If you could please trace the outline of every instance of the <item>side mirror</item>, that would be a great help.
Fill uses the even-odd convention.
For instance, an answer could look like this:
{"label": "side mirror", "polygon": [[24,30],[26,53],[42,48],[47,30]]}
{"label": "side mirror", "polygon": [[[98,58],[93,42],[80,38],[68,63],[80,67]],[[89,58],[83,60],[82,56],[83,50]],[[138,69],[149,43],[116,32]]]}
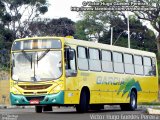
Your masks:
{"label": "side mirror", "polygon": [[68,61],[75,59],[74,58],[74,51],[68,48],[65,50],[65,57],[67,60]]}
{"label": "side mirror", "polygon": [[69,60],[73,60],[74,58],[74,52],[75,51],[71,50],[69,52]]}
{"label": "side mirror", "polygon": [[15,60],[13,58],[12,63],[12,67],[15,67]]}

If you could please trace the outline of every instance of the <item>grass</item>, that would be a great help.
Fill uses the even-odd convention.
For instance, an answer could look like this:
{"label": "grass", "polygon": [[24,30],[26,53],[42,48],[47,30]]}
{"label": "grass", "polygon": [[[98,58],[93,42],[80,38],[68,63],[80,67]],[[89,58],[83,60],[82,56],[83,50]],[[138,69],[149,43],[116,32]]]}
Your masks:
{"label": "grass", "polygon": [[141,103],[138,105],[146,105],[151,106],[149,105],[154,106],[160,106],[160,102],[155,102],[153,103]]}

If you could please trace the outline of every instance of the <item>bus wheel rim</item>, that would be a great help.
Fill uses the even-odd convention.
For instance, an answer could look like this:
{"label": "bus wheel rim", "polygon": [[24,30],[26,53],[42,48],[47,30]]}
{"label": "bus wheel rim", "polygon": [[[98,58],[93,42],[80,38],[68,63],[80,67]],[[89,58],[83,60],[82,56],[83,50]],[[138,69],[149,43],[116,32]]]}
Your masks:
{"label": "bus wheel rim", "polygon": [[132,108],[133,107],[135,107],[136,103],[135,97],[133,97],[131,101]]}

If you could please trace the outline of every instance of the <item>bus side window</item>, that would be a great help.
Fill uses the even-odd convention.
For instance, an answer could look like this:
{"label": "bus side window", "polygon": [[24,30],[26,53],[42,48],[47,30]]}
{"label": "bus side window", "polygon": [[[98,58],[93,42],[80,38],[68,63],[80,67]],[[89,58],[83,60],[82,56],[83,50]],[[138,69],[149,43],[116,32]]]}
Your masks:
{"label": "bus side window", "polygon": [[97,49],[93,48],[89,48],[89,67],[91,71],[101,71],[101,67],[100,56],[100,51]]}
{"label": "bus side window", "polygon": [[124,63],[125,73],[130,74],[134,74],[134,67],[133,60],[133,56],[130,54],[125,53],[124,56]]}
{"label": "bus side window", "polygon": [[122,53],[118,52],[113,52],[113,59],[114,71],[117,73],[124,73],[124,66],[123,61],[123,57]]}
{"label": "bus side window", "polygon": [[134,65],[135,69],[135,74],[138,75],[143,75],[144,73],[143,67],[143,63],[142,56],[136,55],[134,55],[134,63],[135,67]]}
{"label": "bus side window", "polygon": [[153,76],[156,76],[156,59],[154,58],[152,58],[152,71],[151,69],[152,73],[151,75]]}
{"label": "bus side window", "polygon": [[77,53],[78,57],[78,67],[81,71],[82,70],[88,71],[89,67],[88,63],[88,59],[87,48],[80,46],[77,47],[77,51],[78,55]]}
{"label": "bus side window", "polygon": [[105,72],[113,72],[113,66],[112,59],[112,55],[111,51],[102,50],[101,54],[102,52],[102,70]]}
{"label": "bus side window", "polygon": [[151,58],[149,57],[143,57],[144,68],[144,72],[146,76],[151,76],[152,74],[152,67]]}

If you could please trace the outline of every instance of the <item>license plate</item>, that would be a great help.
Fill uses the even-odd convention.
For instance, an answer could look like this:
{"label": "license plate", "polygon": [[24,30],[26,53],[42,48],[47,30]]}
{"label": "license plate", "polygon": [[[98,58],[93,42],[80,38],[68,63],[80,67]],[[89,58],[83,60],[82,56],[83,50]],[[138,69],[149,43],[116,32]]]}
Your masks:
{"label": "license plate", "polygon": [[34,100],[30,100],[30,104],[39,104],[40,101],[37,99],[32,99]]}

